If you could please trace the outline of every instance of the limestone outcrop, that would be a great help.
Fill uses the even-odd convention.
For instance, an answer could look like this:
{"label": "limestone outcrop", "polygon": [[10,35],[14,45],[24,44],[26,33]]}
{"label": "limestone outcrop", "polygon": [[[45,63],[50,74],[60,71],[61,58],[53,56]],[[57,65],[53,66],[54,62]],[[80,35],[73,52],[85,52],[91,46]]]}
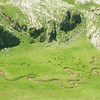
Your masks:
{"label": "limestone outcrop", "polygon": [[100,4],[100,0],[76,0],[76,3],[82,3],[83,4],[88,2],[92,2],[98,4]]}

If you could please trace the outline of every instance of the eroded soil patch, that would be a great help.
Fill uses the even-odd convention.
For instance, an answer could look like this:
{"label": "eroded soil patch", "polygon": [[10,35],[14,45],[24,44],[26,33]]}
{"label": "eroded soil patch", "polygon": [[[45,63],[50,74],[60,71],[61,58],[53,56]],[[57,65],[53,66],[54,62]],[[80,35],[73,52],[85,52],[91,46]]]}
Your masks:
{"label": "eroded soil patch", "polygon": [[92,68],[91,73],[99,74],[100,76],[100,68]]}
{"label": "eroded soil patch", "polygon": [[100,61],[100,58],[98,57],[93,57],[93,60],[89,63],[92,64],[96,62],[96,61]]}
{"label": "eroded soil patch", "polygon": [[0,70],[0,75],[4,75],[6,73],[4,71]]}

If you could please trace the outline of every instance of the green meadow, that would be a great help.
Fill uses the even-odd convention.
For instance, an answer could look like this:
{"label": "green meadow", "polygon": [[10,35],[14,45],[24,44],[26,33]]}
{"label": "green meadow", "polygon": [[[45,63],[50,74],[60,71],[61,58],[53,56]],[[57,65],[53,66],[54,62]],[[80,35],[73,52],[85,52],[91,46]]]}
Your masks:
{"label": "green meadow", "polygon": [[[49,42],[45,41],[40,43],[37,37],[35,43],[31,42],[33,38],[29,36],[28,30],[26,31],[21,30],[19,31],[13,28],[13,23],[16,27],[16,22],[21,28],[21,25],[28,25],[29,23],[28,16],[23,13],[20,9],[15,6],[11,5],[5,5],[5,1],[6,2],[11,0],[0,0],[1,4],[0,3],[0,25],[3,26],[1,33],[3,32],[3,33],[7,34],[8,31],[5,30],[10,30],[11,34],[19,38],[20,42],[20,45],[15,46],[6,48],[0,50],[0,100],[100,100],[100,50],[96,49],[91,42],[91,39],[87,38],[86,36],[87,32],[86,25],[86,18],[83,17],[83,14],[81,14],[82,19],[82,23],[78,24],[74,29],[66,32],[62,31],[57,31],[57,39],[64,42],[61,42],[55,41]],[[98,5],[90,2],[83,5],[77,5],[75,4],[75,0],[64,0],[62,1],[66,1],[70,4],[74,5],[79,11],[82,10],[88,10],[91,5],[98,7]],[[99,15],[96,15],[98,21],[95,20],[94,23],[97,27],[98,28],[100,23],[99,22]],[[70,38],[68,38],[66,42],[65,39],[66,41],[65,35]],[[1,45],[3,41],[0,41]],[[11,39],[6,38],[9,40]],[[1,12],[2,10],[3,14]],[[8,15],[9,17],[6,16]],[[45,24],[44,27],[46,26]]]}
{"label": "green meadow", "polygon": [[10,48],[0,51],[0,99],[3,100],[89,100],[99,100],[100,98],[100,68],[100,51],[95,49],[91,44],[89,39],[86,38],[84,34],[80,36],[80,38],[68,44],[62,44],[58,45],[57,43],[50,43],[48,48],[44,45],[47,43],[40,43],[30,44],[22,43],[21,45],[11,48]]}

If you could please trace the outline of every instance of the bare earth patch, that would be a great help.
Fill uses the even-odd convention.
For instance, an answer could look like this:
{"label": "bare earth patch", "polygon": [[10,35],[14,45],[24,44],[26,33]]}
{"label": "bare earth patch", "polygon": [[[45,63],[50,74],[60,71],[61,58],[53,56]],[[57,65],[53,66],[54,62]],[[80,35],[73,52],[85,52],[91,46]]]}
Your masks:
{"label": "bare earth patch", "polygon": [[100,69],[98,68],[92,68],[91,72],[96,74],[100,74]]}
{"label": "bare earth patch", "polygon": [[99,61],[100,59],[100,58],[95,57],[94,59],[94,63],[96,61]]}
{"label": "bare earth patch", "polygon": [[75,74],[71,74],[69,75],[73,78],[76,78],[77,76],[77,74],[73,73]]}
{"label": "bare earth patch", "polygon": [[77,83],[73,81],[69,81],[73,88],[74,88],[78,87],[78,83]]}
{"label": "bare earth patch", "polygon": [[0,71],[0,75],[4,75],[5,73],[5,71],[4,73],[1,69]]}

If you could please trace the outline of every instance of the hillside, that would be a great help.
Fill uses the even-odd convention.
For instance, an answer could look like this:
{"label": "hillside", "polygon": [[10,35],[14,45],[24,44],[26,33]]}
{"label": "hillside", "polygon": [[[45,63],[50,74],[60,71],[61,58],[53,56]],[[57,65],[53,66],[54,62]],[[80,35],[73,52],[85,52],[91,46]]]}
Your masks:
{"label": "hillside", "polygon": [[0,0],[0,99],[3,100],[99,100],[100,98],[100,80],[99,82],[100,76],[100,0]]}
{"label": "hillside", "polygon": [[[100,9],[99,5],[88,1],[84,1],[84,5],[83,3],[82,6],[78,0],[74,1],[74,0],[72,2],[73,5],[66,3],[60,0],[56,1],[50,0],[52,1],[44,0],[31,1],[27,0],[11,0],[5,1],[1,1],[1,10],[0,12],[1,16],[1,20],[4,20],[0,22],[1,24],[1,28],[3,25],[4,29],[9,27],[9,31],[15,34],[17,33],[17,37],[20,38],[21,38],[18,34],[23,33],[28,35],[26,37],[30,38],[30,43],[39,42],[49,41],[48,42],[56,41],[61,43],[62,42],[69,42],[67,41],[76,36],[72,31],[71,35],[72,33],[71,37],[69,34],[69,31],[74,29],[77,25],[77,24],[81,23],[87,26],[87,37],[90,38],[91,38],[91,43],[98,49],[100,49],[100,40],[99,36],[100,32],[99,22],[100,18],[99,13],[100,15]],[[19,44],[19,42],[14,44],[9,43],[8,46],[4,45],[6,43],[2,43],[2,42],[0,43],[1,47],[7,47]],[[81,28],[84,30],[83,25]],[[3,41],[2,38],[1,41]],[[86,22],[85,20],[86,17]],[[67,31],[67,35],[66,33]]]}
{"label": "hillside", "polygon": [[[28,35],[26,36],[31,38],[30,41],[31,43],[38,42],[42,42],[46,41],[49,42],[56,41],[65,42],[70,39],[69,38],[68,34],[65,33],[68,31],[74,29],[77,25],[78,24],[82,22],[82,16],[75,7],[60,0],[56,1],[50,0],[52,1],[44,0],[33,1],[25,0],[12,0],[1,4],[1,16],[4,21],[4,22],[8,23],[11,28],[11,30],[15,30],[18,32],[23,33]],[[62,39],[61,37],[62,35]],[[61,33],[63,34],[60,34]]]}

